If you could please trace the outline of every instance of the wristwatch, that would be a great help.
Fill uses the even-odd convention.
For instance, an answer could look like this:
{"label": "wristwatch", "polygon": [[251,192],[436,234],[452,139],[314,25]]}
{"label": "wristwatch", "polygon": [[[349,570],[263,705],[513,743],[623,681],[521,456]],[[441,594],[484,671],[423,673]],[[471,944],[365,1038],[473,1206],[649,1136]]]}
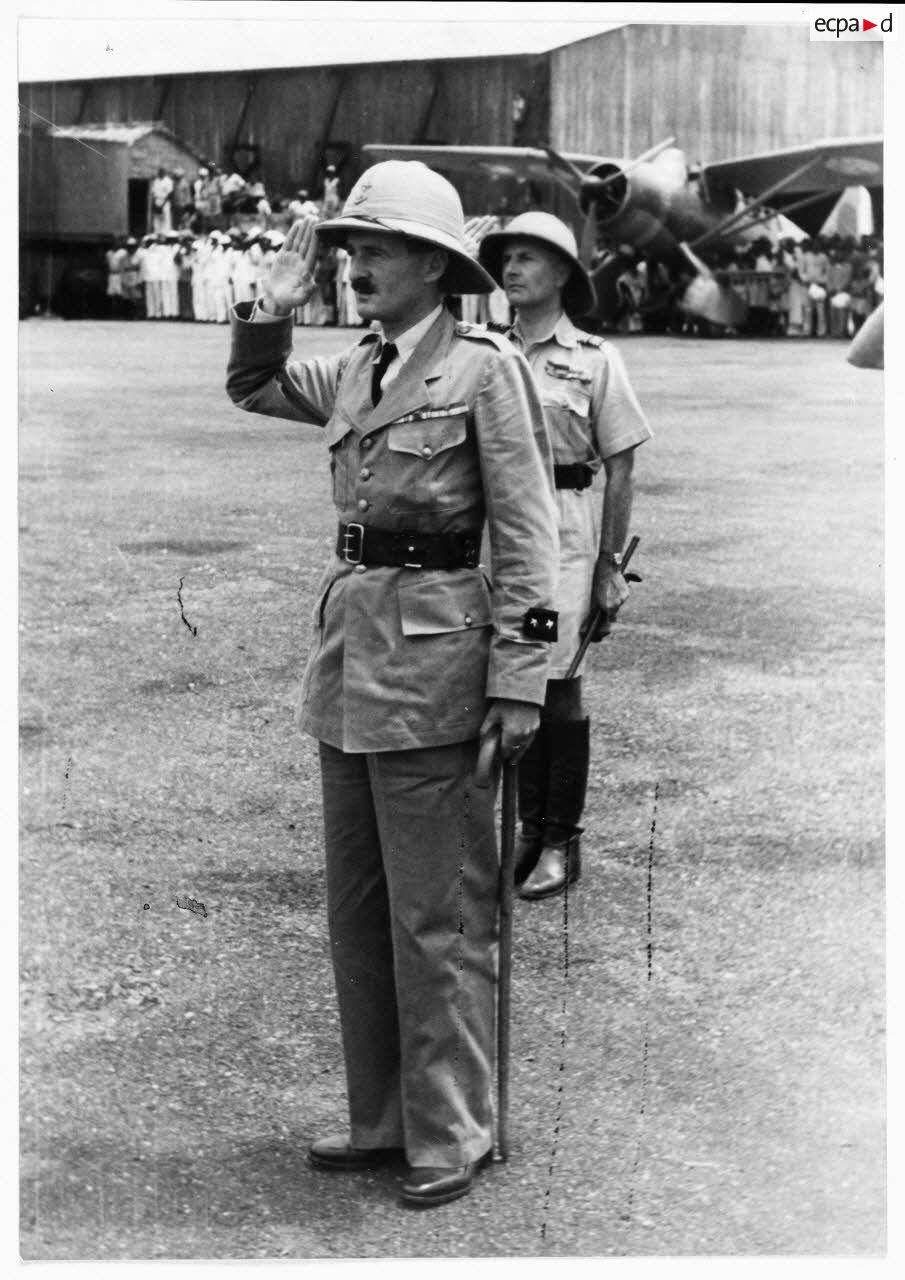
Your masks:
{"label": "wristwatch", "polygon": [[621,569],[623,556],[621,552],[601,550],[598,558],[600,562],[605,564],[612,568]]}

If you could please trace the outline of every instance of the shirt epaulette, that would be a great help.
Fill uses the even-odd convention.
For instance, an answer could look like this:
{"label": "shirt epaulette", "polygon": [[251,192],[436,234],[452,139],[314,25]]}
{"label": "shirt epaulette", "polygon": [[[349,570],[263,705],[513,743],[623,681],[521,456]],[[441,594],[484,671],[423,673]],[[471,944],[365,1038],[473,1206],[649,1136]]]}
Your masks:
{"label": "shirt epaulette", "polygon": [[458,336],[491,343],[499,350],[507,350],[510,345],[508,340],[503,334],[492,331],[482,326],[474,325],[467,322],[456,322],[456,332]]}
{"label": "shirt epaulette", "polygon": [[605,345],[605,339],[598,335],[593,335],[576,330],[575,337],[579,344],[590,346],[600,349]]}

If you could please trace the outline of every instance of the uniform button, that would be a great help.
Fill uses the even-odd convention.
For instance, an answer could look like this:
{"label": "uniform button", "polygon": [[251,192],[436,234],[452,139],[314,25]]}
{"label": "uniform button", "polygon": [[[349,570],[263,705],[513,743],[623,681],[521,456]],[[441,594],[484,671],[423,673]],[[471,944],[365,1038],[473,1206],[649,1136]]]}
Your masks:
{"label": "uniform button", "polygon": [[472,618],[470,615],[466,614],[464,618],[464,622],[466,626],[470,626],[472,623]]}
{"label": "uniform button", "polygon": [[358,501],[357,506],[360,511],[364,512],[368,510],[370,505],[369,501],[363,498]]}
{"label": "uniform button", "polygon": [[362,564],[358,564],[360,565],[356,565],[354,571],[357,573],[362,574],[366,572],[366,566]]}
{"label": "uniform button", "polygon": [[365,437],[361,442],[361,449],[368,449],[372,447],[373,441],[371,437]]}
{"label": "uniform button", "polygon": [[361,469],[359,474],[359,478],[365,481],[371,478],[373,473],[369,468],[365,467]]}
{"label": "uniform button", "polygon": [[427,459],[431,458],[433,455],[432,449],[428,446],[424,446],[421,451],[423,457]]}

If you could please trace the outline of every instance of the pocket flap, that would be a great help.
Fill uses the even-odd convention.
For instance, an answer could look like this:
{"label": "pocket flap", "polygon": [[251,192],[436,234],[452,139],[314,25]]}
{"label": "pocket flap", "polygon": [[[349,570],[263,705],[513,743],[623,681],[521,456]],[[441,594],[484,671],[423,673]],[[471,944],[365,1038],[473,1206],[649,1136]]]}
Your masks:
{"label": "pocket flap", "polygon": [[334,416],[329,420],[324,428],[326,443],[329,448],[333,448],[338,443],[352,430],[352,424],[340,416]]}
{"label": "pocket flap", "polygon": [[409,453],[428,458],[442,451],[463,443],[466,437],[466,416],[464,412],[455,416],[434,417],[402,422],[387,427],[388,446],[391,451]]}
{"label": "pocket flap", "polygon": [[416,581],[400,584],[398,591],[402,632],[407,636],[439,634],[485,627],[492,624],[492,607],[488,589],[482,574],[478,573],[465,578],[442,571],[433,574],[420,576]]}
{"label": "pocket flap", "polygon": [[544,407],[561,411],[565,409],[583,418],[588,418],[590,409],[590,389],[579,382],[564,382],[554,390],[545,388],[543,395]]}

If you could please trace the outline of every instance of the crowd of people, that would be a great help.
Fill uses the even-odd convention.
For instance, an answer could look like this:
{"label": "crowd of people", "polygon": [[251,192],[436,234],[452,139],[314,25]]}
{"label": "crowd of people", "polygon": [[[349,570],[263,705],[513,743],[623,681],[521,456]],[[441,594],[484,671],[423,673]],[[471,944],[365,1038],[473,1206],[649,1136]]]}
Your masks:
{"label": "crowd of people", "polygon": [[[122,239],[107,251],[107,293],[113,317],[227,323],[232,304],[255,299],[291,224],[307,214],[323,219],[335,217],[341,206],[340,180],[333,165],[326,166],[315,201],[303,187],[290,198],[268,194],[264,185],[209,164],[200,166],[194,180],[178,167],[170,173],[161,167],[149,187],[147,234]],[[706,265],[747,304],[746,331],[786,336],[851,338],[883,298],[882,242],[876,238],[832,235],[774,243],[766,236],[721,252]],[[647,259],[629,245],[601,248],[593,265],[600,305],[597,327],[627,333],[651,332],[704,335],[732,334],[732,327],[716,325],[688,311],[681,303],[695,272],[658,259]],[[343,249],[323,246],[316,263],[317,292],[295,315],[296,324],[356,327],[361,324],[351,287],[348,258]],[[494,294],[462,297],[460,307],[463,320],[507,326],[512,318],[504,292],[498,289]]]}
{"label": "crowd of people", "polygon": [[[341,202],[339,178],[333,165],[325,167],[318,201],[312,200],[307,189],[300,187],[292,198],[268,195],[264,186],[210,164],[201,166],[192,181],[180,167],[169,172],[161,166],[149,186],[146,235],[120,238],[106,253],[108,300],[112,317],[131,319],[162,319],[227,323],[232,304],[253,300],[260,294],[260,283],[293,222],[309,213],[325,219],[338,213]],[[317,266],[319,293],[297,316],[298,323],[352,325],[359,323],[348,281],[348,261],[343,249],[324,252]]]}
{"label": "crowd of people", "polygon": [[[262,182],[249,183],[236,174],[218,173],[214,166],[202,166],[192,183],[180,168],[169,173],[161,167],[149,188],[148,229],[145,236],[122,238],[107,251],[107,296],[113,318],[198,321],[227,324],[232,304],[255,300],[261,294],[261,284],[292,223],[309,214],[323,220],[336,216],[341,206],[340,182],[334,166],[327,166],[316,202],[303,187],[290,199],[268,196]],[[309,302],[295,313],[296,324],[355,327],[361,324],[351,286],[348,255],[342,247],[322,245],[314,268],[318,287]],[[502,289],[489,297],[467,296],[461,302],[462,317],[477,323],[509,324],[510,310]]]}
{"label": "crowd of people", "polygon": [[[741,243],[717,255],[707,264],[718,280],[728,284],[748,307],[747,329],[761,333],[798,337],[827,337],[850,338],[882,300],[884,288],[882,243],[877,237],[832,235],[801,239],[785,238],[774,244],[766,235],[750,243]],[[615,286],[610,310],[613,327],[622,332],[662,332],[709,334],[714,326],[684,310],[680,302],[693,276],[692,267],[677,272],[662,260],[646,260],[628,245],[598,256],[597,270],[609,268]]]}

